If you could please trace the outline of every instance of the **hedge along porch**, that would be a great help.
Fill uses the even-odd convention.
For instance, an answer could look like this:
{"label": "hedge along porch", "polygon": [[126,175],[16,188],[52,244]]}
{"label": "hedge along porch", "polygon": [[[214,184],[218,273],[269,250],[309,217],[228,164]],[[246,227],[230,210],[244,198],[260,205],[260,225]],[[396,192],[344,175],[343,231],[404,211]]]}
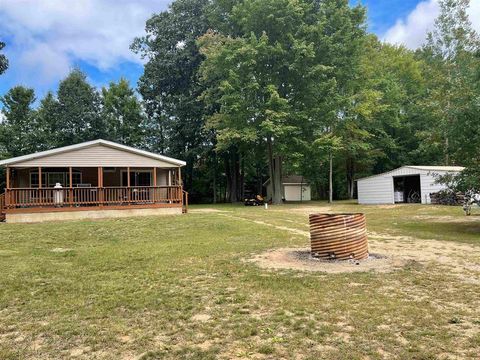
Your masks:
{"label": "hedge along porch", "polygon": [[6,192],[0,196],[0,212],[8,222],[26,222],[56,219],[77,219],[81,218],[122,217],[137,215],[169,214],[186,212],[188,203],[188,194],[183,190],[181,180],[181,168],[186,162],[104,140],[96,140],[79,144],[0,161],[0,165],[6,166]]}

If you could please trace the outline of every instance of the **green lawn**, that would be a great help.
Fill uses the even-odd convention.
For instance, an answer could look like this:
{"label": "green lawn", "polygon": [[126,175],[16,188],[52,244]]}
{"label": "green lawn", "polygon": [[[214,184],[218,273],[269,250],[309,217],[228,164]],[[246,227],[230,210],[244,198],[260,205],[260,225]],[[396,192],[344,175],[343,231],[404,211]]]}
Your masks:
{"label": "green lawn", "polygon": [[[461,208],[426,206],[364,207],[349,203],[310,203],[272,207],[268,209],[226,205],[193,207],[190,214],[179,216],[34,224],[0,224],[0,359],[53,359],[74,357],[81,359],[244,359],[257,358],[280,359],[421,359],[480,358],[480,216],[464,217]],[[278,227],[308,231],[308,212],[329,210],[333,212],[362,211],[366,213],[372,241],[387,241],[381,235],[396,236],[397,242],[413,240],[417,243],[437,241],[439,248],[456,243],[469,266],[465,278],[459,277],[458,260],[450,270],[448,262],[413,261],[397,271],[335,274],[264,270],[245,260],[267,249],[308,245],[308,237]]]}

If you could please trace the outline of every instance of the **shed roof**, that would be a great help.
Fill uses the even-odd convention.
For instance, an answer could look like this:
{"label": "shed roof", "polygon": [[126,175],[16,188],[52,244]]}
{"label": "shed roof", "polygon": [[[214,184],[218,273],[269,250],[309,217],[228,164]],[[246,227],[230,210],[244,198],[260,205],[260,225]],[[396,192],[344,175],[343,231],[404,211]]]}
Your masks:
{"label": "shed roof", "polygon": [[146,158],[157,160],[177,166],[183,166],[187,164],[183,161],[143,150],[142,150],[110,141],[101,139],[96,139],[98,140],[89,141],[73,145],[53,149],[8,159],[0,161],[0,166],[15,165],[30,161],[66,153],[80,150],[96,146],[103,146],[117,150],[145,157]]}
{"label": "shed roof", "polygon": [[[282,178],[282,184],[296,184],[300,185],[301,184],[306,185],[309,183],[307,179],[304,177],[300,175],[287,175]],[[264,183],[263,185],[266,186],[270,181],[270,179],[267,179]]]}
{"label": "shed roof", "polygon": [[386,172],[369,176],[358,179],[355,181],[358,181],[375,177],[387,175],[401,169],[406,168],[413,169],[421,171],[428,171],[451,172],[460,172],[464,170],[466,168],[459,166],[434,166],[412,165],[406,165]]}

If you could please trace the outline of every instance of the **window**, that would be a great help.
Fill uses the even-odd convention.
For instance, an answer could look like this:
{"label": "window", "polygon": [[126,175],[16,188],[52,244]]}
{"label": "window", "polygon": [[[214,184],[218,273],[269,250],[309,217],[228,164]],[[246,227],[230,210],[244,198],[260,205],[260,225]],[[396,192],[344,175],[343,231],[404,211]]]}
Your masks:
{"label": "window", "polygon": [[[38,172],[31,172],[30,175],[30,187],[34,188],[38,188],[39,186],[39,179]],[[46,186],[45,185],[47,181],[47,174],[42,172],[42,186]]]}
{"label": "window", "polygon": [[[152,173],[149,171],[131,171],[130,174],[130,185],[133,186],[151,186],[152,184]],[[127,173],[126,171],[122,171],[122,186],[127,186],[128,184],[127,177]]]}
{"label": "window", "polygon": [[[69,180],[69,172],[54,172],[42,171],[42,187],[55,187],[56,183],[60,183],[64,187],[70,187]],[[38,175],[38,171],[31,171],[30,174],[30,188],[38,188],[39,186]],[[82,183],[82,176],[81,172],[72,172],[72,180],[73,186],[77,186],[77,185]]]}

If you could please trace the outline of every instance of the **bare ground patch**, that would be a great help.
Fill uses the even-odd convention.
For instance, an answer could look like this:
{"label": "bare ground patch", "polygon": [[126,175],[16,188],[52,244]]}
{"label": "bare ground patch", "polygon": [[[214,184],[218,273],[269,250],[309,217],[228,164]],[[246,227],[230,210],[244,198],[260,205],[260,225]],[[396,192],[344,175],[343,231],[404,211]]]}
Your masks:
{"label": "bare ground patch", "polygon": [[[367,271],[388,272],[402,267],[409,262],[416,261],[423,264],[436,263],[449,269],[449,273],[458,277],[463,281],[469,283],[480,283],[479,277],[480,273],[480,247],[472,245],[431,239],[418,239],[413,237],[382,234],[368,231],[369,253],[378,255],[365,261],[355,262],[325,262],[309,257],[308,249],[297,249],[293,248],[271,250],[256,256],[252,260],[262,268],[287,269],[333,273]],[[237,216],[222,214],[229,217],[271,227],[280,230],[286,231],[309,238],[309,232],[286,226],[280,226],[259,220],[253,220]]]}
{"label": "bare ground patch", "polygon": [[249,260],[257,264],[259,267],[267,269],[286,269],[306,271],[332,273],[340,273],[363,272],[367,271],[386,272],[392,271],[405,265],[408,261],[404,259],[394,259],[389,257],[372,254],[368,259],[360,261],[353,260],[343,261],[324,261],[311,257],[309,248],[282,248],[273,250],[257,255]]}

